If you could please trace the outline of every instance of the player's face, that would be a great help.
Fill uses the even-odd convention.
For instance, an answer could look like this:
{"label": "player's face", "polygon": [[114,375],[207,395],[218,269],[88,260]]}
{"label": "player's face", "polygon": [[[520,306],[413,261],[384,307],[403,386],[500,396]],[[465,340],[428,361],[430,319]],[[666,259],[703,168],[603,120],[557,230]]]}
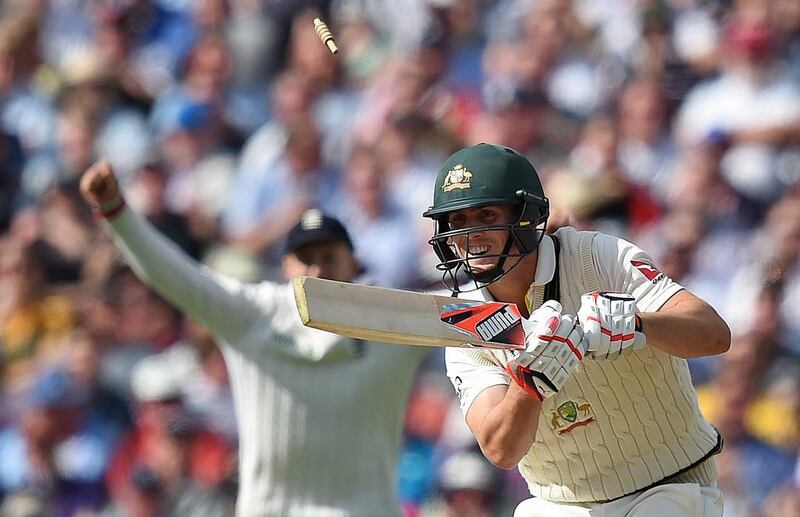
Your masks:
{"label": "player's face", "polygon": [[[512,205],[488,205],[479,207],[470,208],[454,211],[448,214],[449,230],[459,230],[469,228],[475,228],[468,234],[451,237],[451,242],[455,247],[458,254],[461,258],[467,258],[470,266],[475,272],[486,271],[495,267],[498,261],[498,257],[503,251],[509,236],[508,229],[481,231],[480,228],[494,226],[511,224],[515,221],[517,208]],[[516,247],[512,247],[512,251],[516,251]]]}
{"label": "player's face", "polygon": [[342,241],[313,243],[303,246],[286,255],[283,260],[283,271],[286,278],[293,278],[297,276],[305,276],[340,281],[352,281],[358,271],[358,265],[349,246]]}

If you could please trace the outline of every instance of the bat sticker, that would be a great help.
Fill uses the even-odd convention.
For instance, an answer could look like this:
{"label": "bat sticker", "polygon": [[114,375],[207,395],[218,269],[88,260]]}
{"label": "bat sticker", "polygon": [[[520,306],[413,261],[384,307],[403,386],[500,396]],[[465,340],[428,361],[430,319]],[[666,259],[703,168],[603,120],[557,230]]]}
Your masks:
{"label": "bat sticker", "polygon": [[440,319],[443,324],[472,338],[476,338],[483,342],[501,345],[506,345],[510,348],[523,348],[525,343],[525,335],[519,311],[516,305],[511,303],[492,302],[460,301],[444,305],[440,309]]}

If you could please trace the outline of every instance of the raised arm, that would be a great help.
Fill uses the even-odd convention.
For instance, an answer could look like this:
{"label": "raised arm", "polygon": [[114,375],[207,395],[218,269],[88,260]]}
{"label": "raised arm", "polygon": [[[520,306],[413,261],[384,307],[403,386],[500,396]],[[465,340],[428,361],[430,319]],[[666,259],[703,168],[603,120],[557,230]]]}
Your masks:
{"label": "raised arm", "polygon": [[119,190],[118,183],[108,162],[100,161],[88,169],[82,177],[80,187],[83,198],[103,214],[117,246],[122,251],[131,267],[142,280],[188,315],[205,325],[214,333],[229,342],[234,342],[248,331],[259,317],[261,311],[247,295],[247,289],[240,282],[224,277],[197,263],[187,256],[173,243],[154,229],[146,220],[126,207]]}

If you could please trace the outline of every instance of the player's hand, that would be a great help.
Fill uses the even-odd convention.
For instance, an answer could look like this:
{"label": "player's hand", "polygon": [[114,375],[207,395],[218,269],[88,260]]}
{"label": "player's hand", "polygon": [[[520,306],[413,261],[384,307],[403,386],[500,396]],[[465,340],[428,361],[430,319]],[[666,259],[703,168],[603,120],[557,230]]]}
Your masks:
{"label": "player's hand", "polygon": [[526,349],[506,365],[506,369],[513,379],[526,393],[539,400],[543,400],[559,392],[571,375],[574,369],[584,358],[587,347],[583,332],[573,315],[562,315],[562,305],[555,301],[548,301],[531,314],[531,318],[524,322],[526,329]]}
{"label": "player's hand", "polygon": [[80,182],[80,191],[86,202],[99,208],[104,211],[108,208],[113,208],[112,205],[119,204],[121,199],[119,185],[110,165],[106,160],[101,160],[92,165],[83,175]]}
{"label": "player's hand", "polygon": [[589,356],[594,359],[614,359],[646,345],[646,339],[643,333],[636,330],[636,313],[635,298],[627,293],[615,293],[593,292],[582,295],[581,300],[582,304],[578,314],[578,318],[587,339]]}

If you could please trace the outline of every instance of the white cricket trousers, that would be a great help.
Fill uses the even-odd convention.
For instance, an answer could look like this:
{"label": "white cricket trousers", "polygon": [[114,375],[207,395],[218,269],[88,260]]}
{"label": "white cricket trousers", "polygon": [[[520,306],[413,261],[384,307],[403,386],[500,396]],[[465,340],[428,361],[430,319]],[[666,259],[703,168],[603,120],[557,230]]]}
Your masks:
{"label": "white cricket trousers", "polygon": [[701,486],[693,482],[685,484],[665,484],[606,503],[579,505],[564,503],[556,503],[537,498],[533,498],[522,501],[515,510],[513,517],[723,517],[723,495],[719,488]]}

